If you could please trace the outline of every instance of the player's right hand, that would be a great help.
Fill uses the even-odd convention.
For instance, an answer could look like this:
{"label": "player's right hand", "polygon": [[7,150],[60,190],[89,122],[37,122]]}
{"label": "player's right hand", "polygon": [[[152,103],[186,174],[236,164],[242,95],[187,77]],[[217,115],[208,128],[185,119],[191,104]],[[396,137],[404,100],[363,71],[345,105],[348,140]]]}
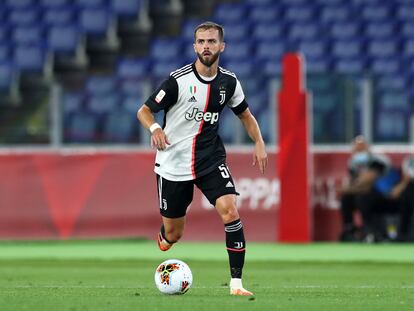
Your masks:
{"label": "player's right hand", "polygon": [[158,128],[152,133],[151,138],[151,146],[152,148],[156,148],[158,150],[165,150],[168,144],[169,146],[170,144],[164,132],[161,128]]}

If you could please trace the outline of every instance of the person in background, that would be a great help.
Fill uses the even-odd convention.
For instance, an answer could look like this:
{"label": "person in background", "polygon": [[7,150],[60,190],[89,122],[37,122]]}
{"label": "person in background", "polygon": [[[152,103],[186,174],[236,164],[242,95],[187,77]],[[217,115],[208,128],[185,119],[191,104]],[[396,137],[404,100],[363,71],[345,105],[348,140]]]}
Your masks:
{"label": "person in background", "polygon": [[[348,168],[350,176],[350,183],[339,191],[341,198],[341,212],[343,228],[340,238],[341,241],[360,241],[373,242],[382,239],[383,233],[380,227],[380,223],[378,217],[388,213],[398,213],[398,200],[392,194],[392,190],[400,182],[400,176],[397,170],[392,167],[389,160],[385,156],[372,153],[369,144],[363,136],[356,136],[352,143],[352,155],[348,163]],[[354,214],[357,210],[361,213],[364,227],[360,228],[354,223]]]}
{"label": "person in background", "polygon": [[407,156],[404,160],[402,166],[402,177],[400,185],[395,191],[394,195],[400,197],[399,221],[399,225],[398,232],[397,241],[406,242],[410,241],[410,233],[412,229],[414,206],[414,156]]}

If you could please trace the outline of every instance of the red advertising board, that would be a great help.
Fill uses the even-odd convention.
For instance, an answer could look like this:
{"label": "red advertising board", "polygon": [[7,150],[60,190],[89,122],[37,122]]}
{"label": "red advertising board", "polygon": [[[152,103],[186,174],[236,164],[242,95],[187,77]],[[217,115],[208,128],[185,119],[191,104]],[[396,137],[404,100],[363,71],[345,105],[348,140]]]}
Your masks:
{"label": "red advertising board", "polygon": [[[0,239],[51,239],[141,237],[153,239],[160,227],[155,177],[153,171],[154,152],[131,151],[125,152],[51,151],[46,152],[0,153]],[[239,192],[238,204],[248,241],[276,241],[277,209],[280,197],[279,186],[275,164],[277,155],[272,151],[269,155],[269,167],[264,175],[260,174],[257,167],[252,167],[252,155],[248,152],[229,152],[228,163]],[[312,190],[313,240],[335,240],[341,227],[338,211],[339,204],[335,194],[335,185],[339,184],[346,176],[347,153],[316,153],[313,157],[313,177]],[[184,240],[223,240],[224,236],[223,226],[217,214],[196,188],[193,202],[188,212],[188,217]],[[403,154],[392,156],[399,161]]]}

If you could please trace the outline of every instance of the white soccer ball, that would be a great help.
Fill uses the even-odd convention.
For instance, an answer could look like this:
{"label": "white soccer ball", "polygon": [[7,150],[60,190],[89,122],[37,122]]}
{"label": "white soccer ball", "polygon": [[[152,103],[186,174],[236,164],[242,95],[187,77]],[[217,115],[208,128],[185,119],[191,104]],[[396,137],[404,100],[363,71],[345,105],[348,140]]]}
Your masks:
{"label": "white soccer ball", "polygon": [[163,262],[156,268],[154,279],[155,279],[155,283],[160,292],[164,294],[182,294],[186,293],[191,286],[193,279],[191,270],[187,264],[180,260],[175,259],[171,259]]}

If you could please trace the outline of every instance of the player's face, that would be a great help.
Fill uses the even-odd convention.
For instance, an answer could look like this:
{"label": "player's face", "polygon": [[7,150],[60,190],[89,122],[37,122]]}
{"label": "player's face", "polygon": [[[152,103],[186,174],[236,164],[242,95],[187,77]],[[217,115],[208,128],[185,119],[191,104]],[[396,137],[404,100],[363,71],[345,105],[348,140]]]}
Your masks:
{"label": "player's face", "polygon": [[219,33],[217,29],[212,28],[208,29],[200,29],[196,32],[196,36],[194,45],[194,49],[201,63],[208,67],[214,64],[217,60],[221,52],[223,52],[225,46],[224,42],[220,41],[219,37]]}

